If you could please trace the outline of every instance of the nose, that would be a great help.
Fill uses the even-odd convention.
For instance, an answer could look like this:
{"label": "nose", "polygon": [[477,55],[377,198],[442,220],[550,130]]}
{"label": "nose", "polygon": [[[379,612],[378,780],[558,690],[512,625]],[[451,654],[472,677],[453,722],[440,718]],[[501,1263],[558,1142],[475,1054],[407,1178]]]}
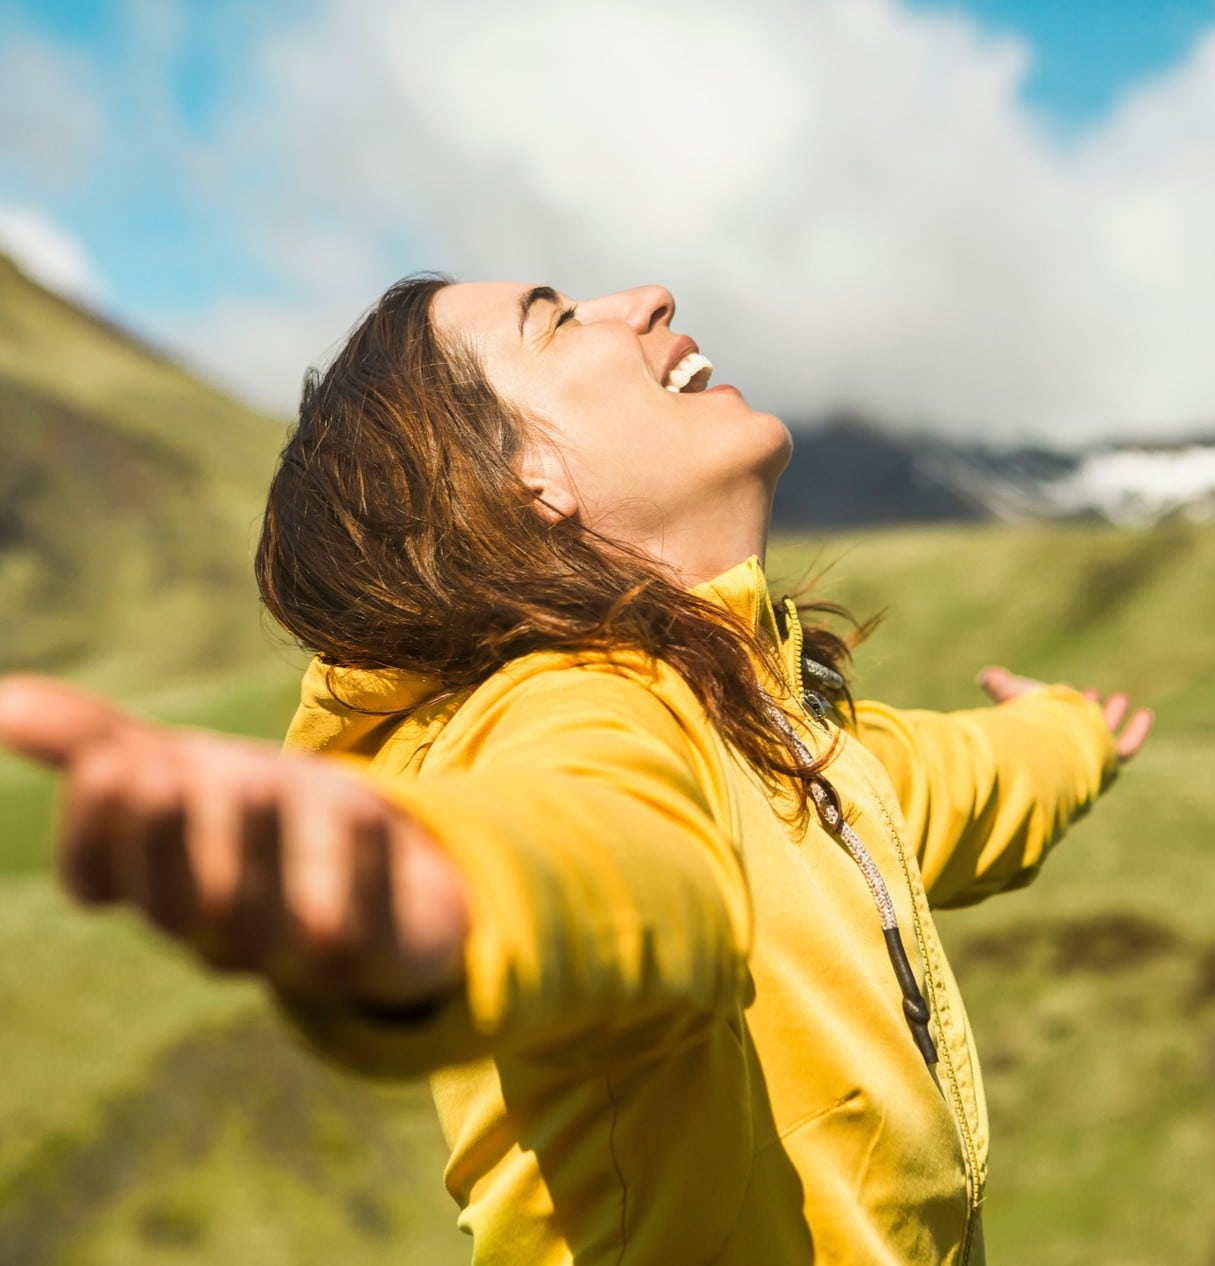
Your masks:
{"label": "nose", "polygon": [[658,326],[669,326],[675,311],[675,300],[670,291],[659,285],[648,285],[615,292],[579,305],[580,315],[585,319],[606,319],[623,320],[638,332],[644,334]]}

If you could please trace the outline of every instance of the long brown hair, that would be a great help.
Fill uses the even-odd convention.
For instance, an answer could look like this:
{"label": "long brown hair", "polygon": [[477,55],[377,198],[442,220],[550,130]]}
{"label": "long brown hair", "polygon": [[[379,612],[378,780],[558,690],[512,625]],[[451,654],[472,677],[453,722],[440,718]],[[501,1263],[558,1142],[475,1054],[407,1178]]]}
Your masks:
{"label": "long brown hair", "polygon": [[[312,369],[305,380],[298,424],[289,437],[273,480],[256,559],[257,579],[266,608],[299,642],[331,664],[366,669],[393,667],[431,674],[450,692],[481,683],[510,660],[534,651],[610,652],[630,647],[669,664],[684,678],[721,734],[769,780],[794,779],[801,813],[807,805],[806,782],[825,762],[806,765],[790,738],[771,723],[755,663],[766,659],[776,669],[775,650],[746,620],[681,588],[653,558],[602,539],[572,518],[552,525],[533,509],[533,494],[512,468],[527,433],[527,421],[497,396],[469,349],[445,345],[430,321],[431,299],[449,280],[429,275],[403,279],[384,294],[323,373]],[[806,648],[814,658],[838,671],[849,657],[849,642],[823,626],[805,624]]]}

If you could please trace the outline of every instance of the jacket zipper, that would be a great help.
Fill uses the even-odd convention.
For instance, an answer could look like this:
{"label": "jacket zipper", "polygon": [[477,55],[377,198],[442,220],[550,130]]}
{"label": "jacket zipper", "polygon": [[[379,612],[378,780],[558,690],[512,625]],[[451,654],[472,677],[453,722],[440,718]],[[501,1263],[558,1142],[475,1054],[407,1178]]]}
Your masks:
{"label": "jacket zipper", "polygon": [[[948,1071],[952,1101],[962,1146],[968,1189],[962,1239],[961,1266],[966,1266],[971,1257],[976,1223],[974,1215],[980,1206],[978,1167],[961,1097],[947,1043],[943,1043],[945,1064]],[[798,706],[807,722],[826,728],[826,720],[807,705],[803,669],[804,637],[799,615],[791,598],[783,599],[787,625],[794,651],[793,686]],[[937,982],[933,978],[910,877],[910,867],[893,823],[887,822],[904,875],[904,882],[911,903],[913,930],[925,972],[925,988],[932,1011],[939,1015]]]}

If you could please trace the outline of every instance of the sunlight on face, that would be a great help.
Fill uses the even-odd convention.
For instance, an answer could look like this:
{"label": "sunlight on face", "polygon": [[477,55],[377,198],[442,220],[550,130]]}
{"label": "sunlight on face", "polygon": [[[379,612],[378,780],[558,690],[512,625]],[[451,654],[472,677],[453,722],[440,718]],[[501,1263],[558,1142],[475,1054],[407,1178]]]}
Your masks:
{"label": "sunlight on face", "polygon": [[666,559],[711,553],[713,537],[759,539],[762,550],[774,486],[792,451],[789,432],[779,418],[752,410],[736,387],[720,384],[704,390],[669,390],[671,373],[683,361],[676,383],[700,362],[685,359],[699,350],[693,338],[673,332],[674,297],[660,286],[639,287],[576,303],[547,288],[512,283],[468,283],[443,288],[435,296],[432,313],[439,333],[472,346],[496,392],[537,424],[518,471],[547,504],[614,539],[626,541]]}

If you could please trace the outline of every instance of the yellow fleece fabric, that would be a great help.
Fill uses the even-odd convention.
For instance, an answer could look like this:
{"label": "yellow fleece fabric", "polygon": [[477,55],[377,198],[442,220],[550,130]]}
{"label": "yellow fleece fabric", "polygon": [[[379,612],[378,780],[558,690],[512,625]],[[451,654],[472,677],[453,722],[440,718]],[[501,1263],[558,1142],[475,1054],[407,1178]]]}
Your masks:
{"label": "yellow fleece fabric", "polygon": [[782,640],[759,562],[753,558],[699,590],[757,623],[780,645],[787,680],[768,683],[811,750],[839,747],[827,775],[889,887],[910,960],[927,998],[940,1062],[928,1068],[910,1035],[877,913],[860,869],[816,819],[791,827],[787,809],[725,745],[685,683],[669,667],[638,658],[537,654],[512,663],[470,693],[436,700],[434,684],[409,673],[309,670],[287,747],[345,754],[390,798],[419,819],[455,860],[468,886],[472,913],[463,987],[424,1022],[390,1025],[339,1007],[282,1000],[317,1049],[352,1068],[383,1077],[429,1074],[451,1154],[446,1176],[478,1264],[494,1266],[746,1266],[815,1263],[981,1263],[987,1119],[971,1032],[928,907],[963,904],[1028,881],[1066,825],[1089,806],[1114,772],[1115,756],[1099,707],[1066,687],[1046,687],[1007,704],[945,715],[858,704],[855,727],[818,722],[797,705],[803,688],[798,635]]}

